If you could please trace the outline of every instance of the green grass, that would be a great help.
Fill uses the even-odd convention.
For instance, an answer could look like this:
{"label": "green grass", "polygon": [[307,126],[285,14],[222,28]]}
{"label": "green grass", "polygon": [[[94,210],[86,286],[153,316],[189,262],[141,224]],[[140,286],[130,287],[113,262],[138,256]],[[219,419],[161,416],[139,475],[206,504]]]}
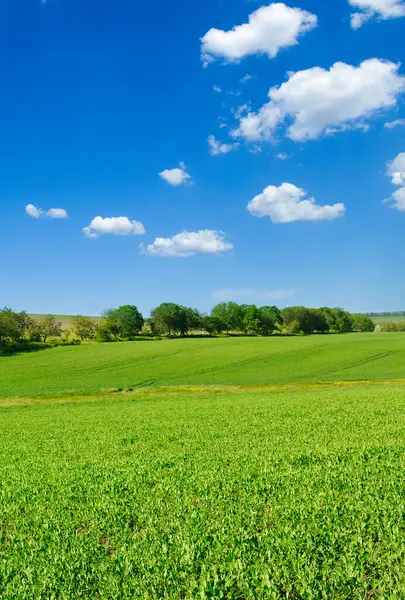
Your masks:
{"label": "green grass", "polygon": [[103,388],[132,388],[142,386],[215,385],[255,385],[282,382],[354,380],[391,380],[405,377],[405,334],[400,333],[388,334],[356,334],[297,337],[197,339],[186,339],[86,345],[75,347],[61,347],[43,351],[12,356],[0,357],[0,396],[51,394],[70,391],[85,392],[97,391]]}
{"label": "green grass", "polygon": [[195,600],[199,599],[256,600],[280,599],[325,600],[403,599],[405,595],[405,386],[365,386],[352,389],[245,393],[163,394],[36,405],[26,400],[23,406],[7,406],[7,400],[0,401],[0,594],[2,600],[22,599]]}

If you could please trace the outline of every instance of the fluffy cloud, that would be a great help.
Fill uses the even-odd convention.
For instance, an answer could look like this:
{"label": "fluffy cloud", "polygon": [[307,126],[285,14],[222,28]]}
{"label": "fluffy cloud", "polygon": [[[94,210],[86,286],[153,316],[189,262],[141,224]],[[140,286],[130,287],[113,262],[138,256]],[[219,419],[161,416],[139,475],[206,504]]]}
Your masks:
{"label": "fluffy cloud", "polygon": [[218,289],[213,291],[213,299],[219,301],[233,301],[245,303],[252,303],[263,304],[277,302],[290,298],[295,295],[295,290],[264,290],[249,288],[226,288],[224,289]]}
{"label": "fluffy cloud", "polygon": [[83,231],[86,237],[95,238],[105,234],[122,235],[120,236],[129,235],[141,235],[145,234],[145,229],[142,223],[136,220],[131,221],[126,217],[121,217],[103,218],[97,215],[91,222],[89,226],[84,228]]}
{"label": "fluffy cloud", "polygon": [[344,204],[327,205],[323,206],[317,205],[314,198],[307,198],[305,190],[301,189],[290,183],[284,183],[278,187],[270,185],[262,193],[257,196],[249,203],[247,208],[252,215],[258,217],[269,217],[273,223],[287,223],[297,221],[307,221],[330,220],[343,216],[345,212],[345,208]]}
{"label": "fluffy cloud", "polygon": [[212,156],[229,153],[239,145],[235,143],[230,144],[222,143],[216,139],[214,135],[210,135],[208,138],[209,151]]}
{"label": "fluffy cloud", "polygon": [[188,184],[192,183],[192,179],[189,173],[187,173],[186,166],[182,161],[177,168],[171,169],[166,169],[158,174],[159,176],[173,186],[178,186],[184,184]]}
{"label": "fluffy cloud", "polygon": [[276,156],[277,159],[282,160],[286,160],[290,158],[290,155],[289,155],[285,153],[278,153]]}
{"label": "fluffy cloud", "polygon": [[367,21],[376,16],[384,20],[395,18],[404,17],[405,15],[405,4],[404,0],[348,0],[350,5],[355,8],[359,9],[359,12],[356,12],[351,15],[351,25],[353,29],[358,29]]}
{"label": "fluffy cloud", "polygon": [[405,126],[405,119],[396,119],[396,120],[389,122],[385,123],[384,127],[388,129],[392,129],[401,126]]}
{"label": "fluffy cloud", "polygon": [[398,154],[396,158],[387,164],[387,171],[388,175],[392,177],[392,183],[395,185],[401,185],[405,186],[405,152]]}
{"label": "fluffy cloud", "polygon": [[223,232],[212,230],[201,230],[197,232],[184,232],[176,235],[171,238],[156,238],[153,243],[145,247],[141,246],[144,253],[157,256],[170,257],[189,257],[198,254],[217,254],[233,249],[233,244],[225,240]]}
{"label": "fluffy cloud", "polygon": [[242,84],[245,84],[252,79],[253,79],[253,76],[249,74],[246,74],[245,76],[241,78],[239,82]]}
{"label": "fluffy cloud", "polygon": [[30,217],[38,219],[41,218],[60,219],[64,219],[68,218],[68,214],[66,210],[59,208],[52,208],[46,211],[33,205],[34,204],[28,204],[25,209],[26,212]]}
{"label": "fluffy cloud", "polygon": [[393,193],[389,199],[383,202],[390,204],[394,208],[401,211],[405,211],[405,152],[397,155],[395,159],[387,164],[387,173],[392,179],[392,183],[395,185],[400,186],[398,190]]}
{"label": "fluffy cloud", "polygon": [[248,23],[233,27],[230,31],[210,29],[201,40],[201,56],[205,65],[221,57],[230,62],[236,62],[249,55],[258,54],[267,54],[269,58],[274,58],[281,49],[297,44],[300,35],[315,28],[317,24],[317,16],[301,9],[289,7],[282,3],[274,3],[267,6],[263,6],[248,16]]}
{"label": "fluffy cloud", "polygon": [[391,62],[378,59],[370,59],[363,62],[357,67],[340,62],[336,63],[328,70],[317,67],[291,74],[286,82],[269,90],[269,101],[256,113],[252,112],[240,119],[238,128],[231,133],[235,137],[241,137],[251,141],[271,139],[279,127],[287,120],[290,124],[285,132],[293,141],[303,141],[316,138],[324,134],[329,134],[350,129],[368,127],[364,120],[370,118],[382,109],[395,106],[399,95],[405,91],[405,78],[398,74],[399,65]]}

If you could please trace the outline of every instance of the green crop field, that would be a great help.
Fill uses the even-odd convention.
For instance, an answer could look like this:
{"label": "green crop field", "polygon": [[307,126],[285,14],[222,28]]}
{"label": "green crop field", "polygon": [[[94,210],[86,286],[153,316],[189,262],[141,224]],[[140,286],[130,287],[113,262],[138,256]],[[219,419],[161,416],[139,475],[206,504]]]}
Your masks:
{"label": "green crop field", "polygon": [[119,600],[140,599],[194,600],[199,599],[257,600],[266,599],[403,599],[405,595],[405,387],[396,385],[313,391],[160,393],[64,402],[33,403],[29,400],[0,401],[0,595],[2,599],[94,598]]}
{"label": "green crop field", "polygon": [[0,358],[0,599],[203,600],[355,600],[405,599],[405,333],[304,336],[300,337],[196,339],[85,345],[59,348]]}
{"label": "green crop field", "polygon": [[405,377],[405,334],[400,333],[388,334],[362,334],[332,335],[302,337],[186,339],[87,345],[76,347],[60,347],[43,351],[0,358],[0,396],[27,395],[73,391],[86,392],[107,388],[134,388],[140,386],[266,384],[276,382],[397,379]]}

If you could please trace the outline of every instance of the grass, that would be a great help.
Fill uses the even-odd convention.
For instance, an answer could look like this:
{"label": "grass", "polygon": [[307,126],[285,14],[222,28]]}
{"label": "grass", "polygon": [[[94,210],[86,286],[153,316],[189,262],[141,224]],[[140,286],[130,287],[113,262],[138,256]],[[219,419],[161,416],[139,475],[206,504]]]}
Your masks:
{"label": "grass", "polygon": [[372,317],[373,321],[378,324],[378,323],[395,322],[404,322],[405,320],[405,316],[390,316],[392,317],[386,316],[381,316],[377,317]]}
{"label": "grass", "polygon": [[257,385],[284,382],[298,382],[376,380],[392,380],[404,377],[405,351],[405,334],[372,333],[299,337],[190,339],[86,345],[75,347],[61,347],[38,352],[0,358],[0,397],[64,393],[69,392],[94,393],[101,389],[193,385]]}
{"label": "grass", "polygon": [[50,599],[95,598],[109,600],[194,600],[199,599],[256,600],[281,599],[324,600],[403,599],[405,595],[405,483],[405,387],[368,385],[353,388],[243,392],[218,391],[178,393],[148,393],[37,404],[27,399],[22,407],[0,403],[0,591],[1,599]]}

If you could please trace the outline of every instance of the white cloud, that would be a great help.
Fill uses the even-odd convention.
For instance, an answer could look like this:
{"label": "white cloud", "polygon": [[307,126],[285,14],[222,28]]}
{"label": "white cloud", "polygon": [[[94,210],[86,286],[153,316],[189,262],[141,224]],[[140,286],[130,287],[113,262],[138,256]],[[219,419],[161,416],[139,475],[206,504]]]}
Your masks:
{"label": "white cloud", "polygon": [[303,141],[316,138],[324,134],[329,134],[354,128],[367,128],[366,120],[377,114],[382,109],[395,106],[399,95],[405,91],[405,77],[398,75],[399,65],[391,62],[378,59],[370,59],[363,62],[357,67],[340,62],[336,63],[328,70],[317,67],[291,74],[286,82],[269,90],[269,101],[256,113],[251,112],[240,120],[238,128],[231,133],[235,137],[242,137],[251,141],[268,140],[274,137],[276,131],[286,120],[290,123],[285,133],[294,141]]}
{"label": "white cloud", "polygon": [[282,48],[296,45],[300,35],[315,28],[317,24],[317,16],[298,8],[291,8],[282,3],[274,3],[267,6],[263,6],[249,15],[247,23],[234,27],[229,31],[210,29],[201,40],[201,56],[205,66],[217,58],[222,58],[230,62],[237,62],[247,56],[255,54],[266,54],[270,58],[274,58]]}
{"label": "white cloud", "polygon": [[394,160],[390,161],[387,165],[387,174],[392,177],[392,183],[395,185],[401,185],[405,186],[405,152],[397,154]]}
{"label": "white cloud", "polygon": [[330,220],[343,216],[345,212],[345,206],[341,203],[333,205],[318,206],[314,198],[307,198],[305,190],[301,189],[290,183],[284,183],[278,187],[270,185],[262,193],[257,196],[249,203],[247,208],[252,215],[258,217],[269,217],[273,223],[287,223],[297,221],[307,221]]}
{"label": "white cloud", "polygon": [[221,93],[222,91],[222,90],[219,86],[215,86],[214,84],[213,88],[213,92],[216,93]]}
{"label": "white cloud", "polygon": [[392,179],[392,183],[395,185],[400,186],[399,189],[394,192],[389,199],[383,201],[400,211],[405,211],[405,152],[404,152],[397,155],[397,156],[394,160],[387,163],[387,173]]}
{"label": "white cloud", "polygon": [[212,156],[229,153],[234,149],[238,147],[238,143],[230,143],[232,144],[223,143],[217,140],[214,135],[210,135],[207,140],[209,145],[209,151]]}
{"label": "white cloud", "polygon": [[61,208],[52,208],[46,211],[33,205],[34,204],[28,204],[25,209],[26,213],[33,218],[39,219],[39,218],[62,219],[68,218],[68,214],[66,210]]}
{"label": "white cloud", "polygon": [[375,17],[385,20],[394,18],[405,17],[405,4],[404,0],[348,0],[351,6],[360,10],[360,12],[353,13],[351,16],[351,25],[353,29],[358,29],[366,22],[372,18]]}
{"label": "white cloud", "polygon": [[91,222],[89,226],[84,228],[83,231],[86,237],[95,238],[105,234],[122,235],[120,236],[129,235],[141,235],[145,234],[145,230],[144,226],[141,222],[133,220],[131,221],[126,217],[121,217],[103,218],[97,215]]}
{"label": "white cloud", "polygon": [[197,232],[184,232],[176,235],[171,238],[156,238],[153,243],[145,247],[141,245],[142,251],[147,254],[166,257],[189,257],[198,254],[217,254],[233,249],[233,244],[225,240],[223,232],[212,230],[201,230]]}
{"label": "white cloud", "polygon": [[192,184],[192,179],[190,175],[187,171],[184,162],[180,162],[179,167],[172,169],[166,169],[158,174],[159,176],[173,186],[177,186],[185,184]]}
{"label": "white cloud", "polygon": [[246,74],[245,76],[241,78],[239,82],[242,84],[245,84],[252,79],[253,79],[253,76],[249,74]]}
{"label": "white cloud", "polygon": [[249,288],[226,288],[214,290],[212,296],[214,300],[221,301],[234,301],[238,302],[263,304],[277,302],[290,298],[295,295],[295,290],[264,290]]}
{"label": "white cloud", "polygon": [[405,119],[396,119],[396,120],[389,122],[385,123],[384,127],[388,129],[392,129],[401,126],[405,126]]}
{"label": "white cloud", "polygon": [[277,159],[282,160],[286,160],[290,158],[290,155],[289,155],[285,153],[278,153],[276,156]]}

